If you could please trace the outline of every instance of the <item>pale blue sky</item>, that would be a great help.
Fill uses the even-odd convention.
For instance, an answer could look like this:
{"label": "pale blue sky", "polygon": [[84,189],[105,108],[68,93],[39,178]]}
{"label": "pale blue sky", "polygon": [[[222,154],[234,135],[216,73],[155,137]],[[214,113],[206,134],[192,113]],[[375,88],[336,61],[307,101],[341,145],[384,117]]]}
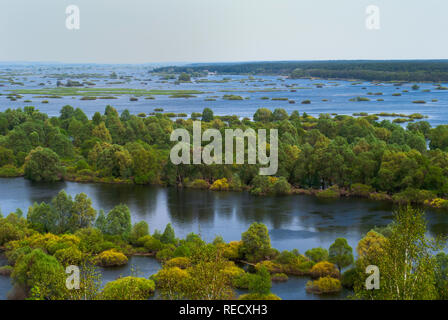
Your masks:
{"label": "pale blue sky", "polygon": [[[190,62],[273,60],[367,59],[448,59],[448,42],[446,38],[448,27],[448,1],[443,0],[186,0],[0,0],[0,61],[45,61],[115,63]],[[65,28],[65,7],[72,3],[80,8],[80,30],[70,31]],[[381,29],[373,31],[365,28],[366,10],[367,5],[377,5],[380,9]]]}

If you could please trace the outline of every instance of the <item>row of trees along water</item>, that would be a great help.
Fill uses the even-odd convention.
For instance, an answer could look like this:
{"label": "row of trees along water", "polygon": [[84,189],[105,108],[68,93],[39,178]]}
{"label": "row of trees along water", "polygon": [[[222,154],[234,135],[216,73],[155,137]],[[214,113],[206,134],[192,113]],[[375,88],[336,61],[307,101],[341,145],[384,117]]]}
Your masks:
{"label": "row of trees along water", "polygon": [[[104,114],[97,112],[89,120],[81,109],[65,106],[58,117],[50,117],[32,107],[0,112],[0,177],[24,176],[34,181],[53,181],[62,180],[146,184],[154,184],[218,190],[247,190],[256,195],[302,193],[312,193],[324,198],[336,198],[342,196],[357,196],[422,204],[440,208],[447,208],[448,180],[448,126],[443,124],[433,128],[425,121],[410,122],[406,128],[387,120],[379,121],[376,115],[364,115],[358,117],[322,114],[317,118],[295,111],[289,114],[283,109],[270,110],[263,108],[257,110],[252,120],[235,116],[215,116],[210,108],[201,113],[193,113],[190,118],[174,120],[158,112],[152,116],[140,115],[131,115],[127,109],[120,114],[111,106],[106,107]],[[185,128],[191,133],[194,119],[202,119],[202,130],[213,128],[220,130],[224,136],[224,129],[277,129],[279,133],[279,166],[277,174],[271,177],[259,175],[259,165],[240,164],[230,165],[174,165],[169,159],[170,150],[174,144],[170,139],[171,131],[177,128]]]}

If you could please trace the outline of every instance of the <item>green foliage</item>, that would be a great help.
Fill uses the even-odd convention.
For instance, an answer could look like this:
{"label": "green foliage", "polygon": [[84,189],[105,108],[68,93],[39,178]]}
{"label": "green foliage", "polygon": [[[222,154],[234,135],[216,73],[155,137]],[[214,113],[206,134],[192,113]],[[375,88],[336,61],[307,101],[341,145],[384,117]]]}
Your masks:
{"label": "green foliage", "polygon": [[150,296],[154,293],[155,285],[153,281],[148,279],[129,276],[129,277],[120,278],[114,281],[107,283],[101,293],[101,299],[108,300],[148,300]]}
{"label": "green foliage", "polygon": [[129,240],[132,244],[137,244],[139,239],[149,234],[149,227],[147,222],[146,221],[142,221],[133,225],[130,235]]}
{"label": "green foliage", "polygon": [[317,263],[311,268],[310,273],[313,278],[328,277],[326,276],[330,277],[339,278],[340,274],[340,273],[334,264],[326,261],[322,261],[318,263]]}
{"label": "green foliage", "polygon": [[266,268],[262,266],[257,272],[257,273],[251,276],[249,281],[249,285],[248,289],[250,294],[264,295],[268,295],[272,292],[270,292],[272,286],[271,282],[271,278],[270,274]]}
{"label": "green foliage", "polygon": [[209,122],[213,120],[214,116],[213,111],[209,108],[204,108],[203,112],[202,113],[202,121],[207,122]]}
{"label": "green foliage", "polygon": [[33,288],[38,289],[38,296],[33,298],[54,300],[63,298],[65,294],[65,273],[63,268],[56,258],[46,254],[41,249],[36,249],[25,255],[19,259],[14,267],[14,270],[11,276],[15,283],[23,287],[28,293]]}
{"label": "green foliage", "polygon": [[[184,128],[191,131],[193,119],[178,119],[174,121],[163,115],[152,115],[142,118],[123,111],[121,117],[113,107],[107,106],[103,115],[96,113],[90,121],[79,108],[64,106],[61,111],[61,116],[51,118],[33,108],[10,110],[0,113],[0,127],[3,137],[0,142],[0,176],[19,176],[23,174],[29,179],[54,181],[63,178],[78,181],[91,181],[95,182],[180,185],[205,188],[208,183],[224,178],[228,179],[229,190],[243,190],[247,188],[253,195],[280,195],[295,192],[293,188],[323,190],[317,193],[319,197],[332,198],[341,195],[352,195],[380,199],[390,199],[395,193],[397,202],[410,201],[423,203],[431,197],[444,199],[448,196],[447,145],[447,126],[432,127],[425,121],[417,121],[408,125],[407,130],[389,121],[378,121],[375,117],[367,116],[356,117],[323,114],[317,119],[304,113],[292,112],[290,116],[282,109],[276,109],[272,112],[265,108],[258,109],[254,115],[254,121],[241,120],[234,116],[214,117],[212,110],[205,108],[203,114],[203,128],[234,129],[277,129],[280,137],[279,152],[279,166],[276,178],[257,175],[258,165],[214,166],[174,166],[169,159],[171,144],[170,134],[174,128]],[[398,115],[407,119],[421,119],[423,114]],[[430,141],[430,151],[426,147],[426,138]]]}
{"label": "green foliage", "polygon": [[272,113],[269,109],[265,108],[260,108],[259,110],[258,108],[254,115],[253,120],[259,122],[268,122],[272,120]]}
{"label": "green foliage", "polygon": [[315,293],[316,294],[333,294],[339,292],[342,288],[340,280],[330,277],[322,277],[317,280],[313,281],[309,281],[306,285],[306,288],[307,292]]}
{"label": "green foliage", "polygon": [[25,177],[31,180],[36,181],[55,181],[60,180],[63,176],[63,172],[58,155],[50,149],[46,148],[38,147],[36,149],[32,150],[26,158],[24,168]]}
{"label": "green foliage", "polygon": [[329,261],[335,263],[338,268],[340,272],[344,268],[350,266],[354,261],[353,252],[352,248],[348,244],[346,239],[342,238],[337,238],[334,243],[330,246],[329,251]]}
{"label": "green foliage", "polygon": [[130,235],[132,226],[131,225],[131,221],[130,210],[125,204],[121,204],[114,207],[107,215],[105,221],[104,232],[109,235],[116,235],[121,237],[126,238]]}
{"label": "green foliage", "polygon": [[247,231],[242,234],[242,244],[240,248],[241,253],[244,257],[246,259],[251,262],[257,262],[262,260],[269,256],[271,249],[271,244],[269,235],[267,227],[261,223],[253,222]]}
{"label": "green foliage", "polygon": [[174,244],[178,241],[176,239],[174,230],[170,222],[166,227],[160,239],[161,242],[165,244]]}
{"label": "green foliage", "polygon": [[96,258],[96,263],[101,266],[106,267],[119,266],[127,264],[128,260],[128,259],[123,253],[116,251],[113,249],[109,250],[107,250],[100,253]]}
{"label": "green foliage", "polygon": [[27,215],[27,219],[33,228],[41,232],[61,233],[69,231],[74,232],[81,228],[86,228],[91,226],[96,216],[96,211],[92,206],[92,200],[83,193],[76,195],[74,200],[63,190],[51,200],[51,204],[43,203],[39,204],[35,203],[30,207]]}
{"label": "green foliage", "polygon": [[190,66],[165,67],[157,68],[154,72],[201,72],[205,70],[214,70],[220,74],[240,74],[245,75],[250,74],[259,75],[271,74],[288,76],[293,79],[300,78],[321,78],[358,79],[372,81],[385,81],[448,82],[448,67],[446,62],[440,60],[422,61],[404,61],[386,60],[384,61],[299,61],[259,62],[212,64],[205,64],[198,66]]}
{"label": "green foliage", "polygon": [[346,271],[342,274],[341,281],[342,286],[349,289],[353,289],[354,286],[357,278],[359,274],[359,270],[355,268],[353,268]]}
{"label": "green foliage", "polygon": [[190,82],[191,80],[190,75],[186,73],[181,73],[178,77],[178,81],[185,82]]}
{"label": "green foliage", "polygon": [[314,248],[306,251],[305,254],[309,259],[316,263],[319,262],[324,261],[328,261],[329,257],[329,255],[328,250],[325,249],[320,247],[318,248]]}
{"label": "green foliage", "polygon": [[394,221],[391,227],[391,232],[382,246],[382,250],[377,255],[373,254],[358,262],[362,271],[366,266],[372,264],[379,267],[381,279],[380,290],[365,290],[365,274],[360,273],[354,287],[356,296],[363,299],[411,300],[420,299],[435,299],[438,295],[436,275],[438,271],[437,262],[432,253],[441,248],[440,242],[432,240],[426,238],[426,225],[423,210],[415,209],[410,206],[402,206],[395,212]]}

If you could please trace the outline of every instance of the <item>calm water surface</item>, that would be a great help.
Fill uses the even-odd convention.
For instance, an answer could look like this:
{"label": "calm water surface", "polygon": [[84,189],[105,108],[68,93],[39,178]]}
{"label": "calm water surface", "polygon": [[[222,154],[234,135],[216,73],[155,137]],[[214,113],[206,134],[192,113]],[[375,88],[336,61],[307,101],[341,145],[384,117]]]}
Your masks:
{"label": "calm water surface", "polygon": [[[209,82],[196,82],[200,78],[193,78],[191,83],[175,84],[175,80],[163,81],[159,76],[149,73],[150,68],[146,66],[80,65],[62,65],[56,66],[35,64],[26,66],[4,66],[0,71],[9,77],[12,71],[17,84],[0,83],[0,111],[32,105],[51,116],[58,116],[61,108],[67,104],[81,108],[90,118],[97,111],[104,111],[105,106],[110,104],[120,112],[127,109],[133,114],[154,112],[154,108],[163,108],[165,112],[184,113],[201,112],[206,107],[211,108],[216,115],[237,115],[241,117],[252,117],[258,108],[263,107],[271,109],[283,108],[290,113],[295,110],[317,116],[322,113],[333,113],[351,115],[357,112],[366,112],[370,113],[391,112],[408,114],[419,113],[429,116],[428,121],[433,125],[446,124],[448,120],[448,90],[437,90],[436,84],[421,83],[419,90],[412,90],[413,83],[408,83],[398,86],[392,83],[374,83],[366,81],[343,81],[299,79],[289,79],[273,76],[256,76],[251,79],[247,76],[235,75],[214,75],[205,77]],[[55,99],[48,99],[36,94],[24,94],[22,98],[12,102],[7,97],[11,90],[55,88],[62,73],[70,74],[74,81],[76,74],[91,74],[75,80],[92,82],[96,85],[87,85],[83,87],[100,88],[120,88],[156,90],[194,90],[204,92],[191,98],[172,98],[168,95],[155,95],[155,100],[149,100],[139,97],[137,101],[130,101],[131,95],[115,95],[115,100],[80,100],[81,96],[65,96]],[[224,94],[233,94],[242,96],[245,100],[233,101],[221,99]],[[109,75],[114,71],[120,76],[130,76],[125,80],[110,80]],[[350,102],[349,99],[358,96],[369,97],[372,101]],[[276,101],[271,98],[287,98],[297,103],[291,104],[287,101]],[[426,100],[426,104],[414,104],[413,100]],[[311,100],[311,104],[300,104],[304,100]],[[41,104],[44,99],[50,100],[48,104]],[[368,93],[383,93],[379,97]],[[402,93],[402,96],[393,96],[394,93]],[[446,82],[440,85],[447,87]],[[211,98],[215,101],[205,101]],[[379,98],[385,101],[375,101]]]}
{"label": "calm water surface", "polygon": [[[338,237],[345,237],[352,247],[356,248],[357,243],[371,228],[388,224],[392,218],[392,205],[387,202],[376,202],[359,199],[320,200],[315,197],[301,195],[277,197],[255,197],[243,192],[216,192],[199,190],[168,188],[148,186],[101,184],[65,182],[51,183],[34,183],[22,178],[1,178],[0,183],[0,202],[3,215],[21,208],[26,215],[29,206],[36,202],[48,201],[63,189],[72,196],[84,191],[91,199],[95,208],[107,211],[122,202],[130,207],[133,223],[143,220],[147,221],[152,232],[156,229],[163,230],[167,223],[172,223],[178,237],[183,237],[192,232],[200,233],[206,241],[211,241],[219,234],[227,241],[241,240],[241,232],[245,231],[254,220],[266,224],[270,233],[272,246],[280,250],[290,250],[296,248],[302,253],[311,248],[320,246],[326,248]],[[102,269],[104,283],[116,279],[119,275],[128,276],[134,268],[139,275],[147,277],[157,272],[160,265],[155,259],[146,257],[132,257],[128,265],[120,268]],[[306,294],[305,289],[307,278],[291,277],[287,283],[274,283],[272,291],[284,299],[317,299],[317,296]],[[448,229],[448,214],[434,211],[427,211],[429,235],[446,234]],[[0,277],[0,298],[5,298],[10,287],[9,278]],[[335,298],[346,296],[346,292]]]}

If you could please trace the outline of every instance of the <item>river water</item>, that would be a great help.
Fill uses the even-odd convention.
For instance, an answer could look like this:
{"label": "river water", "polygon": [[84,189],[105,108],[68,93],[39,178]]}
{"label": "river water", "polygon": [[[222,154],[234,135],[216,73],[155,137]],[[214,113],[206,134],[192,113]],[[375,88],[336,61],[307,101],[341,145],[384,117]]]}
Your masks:
{"label": "river water", "polygon": [[[333,113],[349,115],[359,112],[377,113],[390,112],[407,114],[418,113],[428,116],[427,120],[434,126],[448,123],[448,90],[437,90],[437,84],[421,83],[418,90],[412,90],[413,83],[398,85],[391,83],[374,83],[366,81],[353,81],[314,79],[290,79],[274,76],[257,76],[250,78],[240,75],[212,75],[200,78],[193,78],[191,83],[176,84],[176,79],[162,80],[160,76],[149,73],[150,67],[143,65],[128,66],[118,65],[46,65],[33,64],[24,66],[18,65],[4,66],[0,71],[0,77],[14,77],[15,84],[0,79],[0,112],[10,108],[33,106],[51,116],[59,116],[60,109],[67,104],[81,108],[89,118],[97,111],[102,112],[109,103],[120,113],[127,108],[132,114],[150,113],[156,108],[163,108],[165,112],[184,113],[201,112],[206,107],[211,108],[216,115],[234,115],[251,118],[257,109],[261,107],[272,109],[283,108],[289,113],[295,110],[317,116],[322,113]],[[82,95],[62,96],[56,99],[49,98],[44,94],[22,94],[23,97],[14,101],[7,99],[9,93],[24,89],[42,90],[56,88],[57,81],[63,79],[63,83],[68,79],[91,82],[79,88],[141,89],[152,90],[195,90],[203,93],[187,98],[173,98],[168,95],[154,95],[155,100],[149,100],[139,97],[137,101],[130,101],[131,94],[109,94],[117,98],[112,100],[80,100]],[[114,71],[120,76],[126,76],[127,80],[113,81],[108,77]],[[244,100],[227,100],[222,97],[227,94],[240,95]],[[352,102],[348,101],[357,96],[368,97],[372,101]],[[426,104],[415,104],[414,100],[424,100]],[[310,100],[311,104],[300,104],[305,100]],[[442,83],[442,87],[448,87],[447,83]],[[294,100],[296,104],[291,104],[288,100]],[[48,99],[46,105],[41,102]],[[394,118],[382,118],[391,120]]]}
{"label": "river water", "polygon": [[[117,184],[101,184],[68,182],[48,183],[36,183],[20,178],[1,178],[0,183],[0,201],[2,213],[5,215],[19,207],[26,213],[29,206],[36,202],[48,201],[62,189],[73,196],[84,191],[92,200],[95,209],[103,208],[107,212],[116,205],[123,203],[129,206],[133,223],[143,220],[147,221],[152,232],[156,229],[163,230],[166,224],[171,222],[176,232],[176,237],[184,237],[191,232],[199,233],[207,241],[211,241],[219,234],[227,241],[240,240],[242,234],[254,220],[267,225],[273,247],[282,250],[298,249],[302,253],[311,248],[320,247],[328,248],[337,237],[344,237],[354,249],[365,233],[375,226],[385,226],[392,220],[393,205],[388,202],[377,202],[361,199],[320,200],[313,196],[297,195],[278,197],[254,197],[245,192],[215,192],[211,191]],[[130,275],[132,267],[143,276],[148,276],[157,272],[160,265],[155,259],[146,257],[132,257],[128,265],[124,267],[111,269],[102,269],[104,283],[113,280],[120,275]],[[314,299],[318,297],[305,293],[306,278],[292,278],[286,283],[278,283],[273,285],[273,292],[286,299]],[[426,214],[428,222],[428,235],[433,236],[447,233],[448,227],[448,215],[441,212],[428,210]],[[5,298],[10,280],[0,276],[0,298]]]}

